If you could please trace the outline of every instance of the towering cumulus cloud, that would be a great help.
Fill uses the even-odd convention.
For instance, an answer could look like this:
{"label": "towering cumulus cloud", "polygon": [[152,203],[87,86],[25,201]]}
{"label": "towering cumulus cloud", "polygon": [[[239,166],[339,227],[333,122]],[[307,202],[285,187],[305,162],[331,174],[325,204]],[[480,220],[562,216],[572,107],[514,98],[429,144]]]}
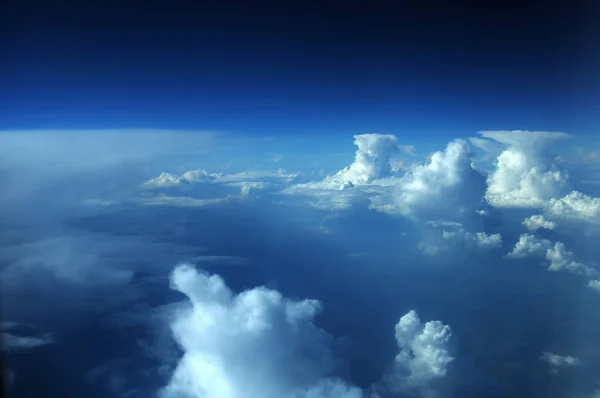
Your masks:
{"label": "towering cumulus cloud", "polygon": [[294,301],[285,299],[279,292],[263,288],[257,288],[243,292],[237,295],[231,292],[220,277],[201,273],[188,265],[176,267],[171,276],[172,288],[185,294],[192,303],[189,307],[174,314],[174,320],[171,326],[174,337],[183,350],[184,354],[173,374],[170,382],[161,392],[162,397],[232,398],[301,397],[357,398],[362,396],[361,390],[329,376],[335,368],[335,362],[329,347],[333,339],[330,335],[313,324],[313,319],[320,310],[320,302],[313,300]]}
{"label": "towering cumulus cloud", "polygon": [[435,382],[441,380],[446,374],[449,366],[454,360],[449,351],[449,346],[451,335],[451,330],[449,326],[443,324],[439,321],[429,321],[423,325],[417,313],[413,310],[401,317],[395,329],[397,343],[400,350],[389,373],[384,378],[380,387],[382,395],[416,392],[423,395],[430,396],[435,396]]}
{"label": "towering cumulus cloud", "polygon": [[474,214],[475,210],[484,205],[483,197],[485,193],[486,185],[485,175],[474,167],[470,148],[468,143],[463,140],[456,140],[449,143],[444,151],[439,151],[433,154],[429,163],[414,166],[400,182],[396,194],[396,204],[401,214],[421,220],[448,219],[462,219],[467,213]]}
{"label": "towering cumulus cloud", "polygon": [[497,158],[496,170],[490,176],[488,180],[487,198],[492,205],[499,207],[540,207],[549,199],[559,197],[568,192],[567,174],[558,168],[549,152],[550,145],[558,140],[569,138],[568,134],[563,133],[519,131],[486,131],[479,133],[485,138],[493,140],[506,146]]}
{"label": "towering cumulus cloud", "polygon": [[393,154],[397,153],[399,149],[396,136],[392,135],[370,134],[363,134],[354,136],[357,149],[354,162],[349,166],[341,170],[330,178],[331,183],[338,182],[342,184],[362,185],[370,182],[374,180],[389,176],[391,172],[390,159]]}
{"label": "towering cumulus cloud", "polygon": [[311,203],[314,207],[331,210],[347,209],[363,198],[371,196],[373,192],[368,192],[369,188],[377,193],[390,187],[388,183],[383,187],[377,182],[392,176],[401,168],[397,162],[393,164],[391,157],[401,149],[397,143],[397,138],[393,135],[372,134],[354,135],[357,148],[353,163],[334,174],[328,176],[320,181],[297,184],[282,190],[280,194],[305,196],[312,199]]}

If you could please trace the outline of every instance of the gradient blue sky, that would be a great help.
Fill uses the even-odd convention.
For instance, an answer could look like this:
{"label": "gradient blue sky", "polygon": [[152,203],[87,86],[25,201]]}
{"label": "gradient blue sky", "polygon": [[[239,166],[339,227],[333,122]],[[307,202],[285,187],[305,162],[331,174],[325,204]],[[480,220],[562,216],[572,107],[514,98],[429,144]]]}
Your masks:
{"label": "gradient blue sky", "polygon": [[470,135],[481,129],[563,130],[576,135],[594,133],[600,113],[598,97],[600,57],[594,47],[599,30],[592,22],[599,8],[578,2],[570,4],[547,4],[542,8],[530,2],[497,6],[475,2],[377,2],[367,7],[359,2],[287,2],[270,4],[263,2],[170,2],[168,6],[155,2],[100,2],[45,4],[14,2],[7,7],[2,25],[7,26],[0,97],[0,129],[49,129],[158,128],[223,131],[262,136],[309,135],[343,143],[349,135],[366,132],[391,133],[420,140],[434,136],[441,138]]}

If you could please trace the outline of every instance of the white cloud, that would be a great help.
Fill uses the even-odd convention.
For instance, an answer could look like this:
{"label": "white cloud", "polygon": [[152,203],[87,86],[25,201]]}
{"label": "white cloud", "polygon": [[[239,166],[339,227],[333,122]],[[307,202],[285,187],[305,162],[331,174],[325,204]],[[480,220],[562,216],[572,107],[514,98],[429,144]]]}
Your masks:
{"label": "white cloud", "polygon": [[575,256],[573,252],[566,249],[564,243],[560,242],[556,242],[553,247],[549,248],[546,253],[546,258],[550,263],[548,270],[553,271],[566,271],[577,274],[590,275],[596,274],[596,271],[585,265],[574,260]]}
{"label": "white cloud", "polygon": [[505,257],[510,258],[517,258],[538,257],[543,258],[549,262],[548,271],[566,271],[571,273],[591,276],[597,273],[595,270],[579,262],[575,261],[575,256],[573,252],[566,249],[565,245],[561,242],[557,242],[553,244],[550,240],[538,238],[530,234],[522,234],[512,251]]}
{"label": "white cloud", "polygon": [[175,186],[184,183],[188,182],[188,180],[177,175],[169,173],[162,172],[159,176],[147,181],[142,185],[145,187],[164,187]]}
{"label": "white cloud", "polygon": [[354,162],[350,165],[329,178],[328,182],[333,185],[364,185],[374,180],[389,176],[391,171],[390,166],[390,157],[398,151],[397,137],[393,135],[370,134],[354,135],[357,149]]}
{"label": "white cloud", "polygon": [[283,169],[271,170],[252,170],[229,174],[219,173],[212,173],[202,169],[196,169],[184,172],[181,176],[163,172],[157,177],[145,182],[141,187],[148,188],[164,188],[193,183],[210,183],[241,187],[248,184],[254,185],[257,188],[264,188],[274,183],[291,183],[301,175],[298,173],[291,173]]}
{"label": "white cloud", "polygon": [[440,380],[446,375],[449,366],[454,360],[449,350],[450,339],[452,334],[450,327],[439,321],[429,321],[423,325],[416,312],[412,310],[401,317],[395,328],[396,332],[396,339],[400,352],[396,357],[390,372],[383,377],[381,389],[385,392],[398,393],[405,393],[411,391],[427,392],[431,395],[436,381]]}
{"label": "white cloud", "polygon": [[311,198],[309,204],[317,208],[339,210],[348,208],[368,197],[368,193],[357,187],[374,186],[374,190],[380,185],[377,181],[393,175],[393,173],[401,169],[401,164],[397,163],[392,164],[391,156],[398,151],[397,138],[393,135],[369,134],[355,135],[354,143],[357,147],[354,162],[349,166],[332,175],[326,177],[320,181],[297,184],[283,190],[279,193],[286,195],[297,195]]}
{"label": "white cloud", "polygon": [[286,299],[279,292],[260,287],[249,290],[236,295],[228,288],[220,277],[201,273],[186,265],[176,267],[171,276],[171,287],[185,294],[190,301],[190,307],[181,308],[173,314],[172,333],[184,353],[168,384],[161,392],[161,397],[172,397],[235,398],[242,397],[255,398],[272,397],[357,398],[362,397],[362,391],[330,376],[335,369],[335,362],[330,350],[333,338],[327,333],[314,325],[313,320],[322,307],[318,301],[308,299],[299,301]]}
{"label": "white cloud", "polygon": [[485,191],[485,177],[483,173],[475,168],[472,161],[472,155],[468,143],[463,140],[456,140],[449,143],[444,151],[435,152],[427,164],[414,166],[403,178],[399,180],[394,195],[394,202],[399,212],[403,215],[421,220],[428,220],[433,218],[446,219],[453,221],[472,215],[479,208],[485,205],[483,198]]}
{"label": "white cloud", "polygon": [[539,229],[545,229],[552,230],[556,228],[556,222],[548,220],[542,215],[534,215],[525,219],[522,223],[527,229],[531,231],[535,231]]}
{"label": "white cloud", "polygon": [[403,176],[394,175],[401,168],[393,168],[390,164],[390,157],[398,148],[395,136],[368,134],[355,137],[355,143],[358,147],[354,161],[351,165],[320,181],[297,184],[282,191],[282,194],[303,196],[311,198],[310,204],[323,209],[347,209],[357,204],[370,203],[368,208],[391,214],[403,215],[420,222],[437,218],[451,221],[473,217],[477,211],[488,206],[484,199],[486,185],[486,175],[474,166],[469,144],[463,140],[456,140],[448,144],[445,150],[433,153],[425,164],[416,164],[409,167],[403,166],[406,172]]}
{"label": "white cloud", "polygon": [[474,233],[468,232],[463,229],[459,229],[458,231],[449,232],[444,230],[442,235],[444,239],[462,243],[468,248],[473,249],[487,250],[500,248],[502,245],[502,239],[500,234],[487,234],[483,232],[478,232]]}
{"label": "white cloud", "polygon": [[558,199],[551,199],[545,207],[545,214],[552,219],[577,221],[594,224],[600,224],[600,199],[586,195],[578,191],[574,191]]}
{"label": "white cloud", "polygon": [[512,251],[505,257],[510,258],[524,258],[532,256],[541,256],[545,254],[547,250],[551,248],[552,244],[549,240],[545,239],[540,239],[531,234],[522,234],[519,239]]}
{"label": "white cloud", "polygon": [[587,286],[592,289],[600,293],[600,280],[590,280]]}
{"label": "white cloud", "polygon": [[551,368],[551,372],[557,372],[559,368],[573,367],[581,363],[579,359],[572,356],[563,356],[549,352],[544,352],[540,359],[548,364]]}
{"label": "white cloud", "polygon": [[567,174],[558,168],[554,158],[548,152],[549,145],[558,140],[569,138],[568,134],[562,133],[519,131],[485,131],[479,133],[485,138],[491,139],[508,146],[497,158],[496,170],[489,176],[486,197],[492,205],[499,207],[541,207],[546,201],[563,195],[567,192],[569,187]]}

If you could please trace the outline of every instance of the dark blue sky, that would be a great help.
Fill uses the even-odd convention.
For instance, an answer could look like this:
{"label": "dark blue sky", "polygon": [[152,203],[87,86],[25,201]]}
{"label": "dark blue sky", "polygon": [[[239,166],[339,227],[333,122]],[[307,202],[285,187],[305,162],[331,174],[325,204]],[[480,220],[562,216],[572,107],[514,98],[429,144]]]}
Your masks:
{"label": "dark blue sky", "polygon": [[0,129],[61,128],[149,128],[208,129],[272,135],[277,133],[350,134],[363,132],[424,133],[452,136],[471,134],[480,129],[533,129],[562,130],[577,134],[593,134],[599,118],[600,56],[596,50],[600,31],[592,22],[600,16],[600,6],[578,2],[524,2],[493,5],[481,1],[305,2],[261,2],[229,1],[153,1],[27,2],[12,1],[3,15],[5,30],[0,116]]}

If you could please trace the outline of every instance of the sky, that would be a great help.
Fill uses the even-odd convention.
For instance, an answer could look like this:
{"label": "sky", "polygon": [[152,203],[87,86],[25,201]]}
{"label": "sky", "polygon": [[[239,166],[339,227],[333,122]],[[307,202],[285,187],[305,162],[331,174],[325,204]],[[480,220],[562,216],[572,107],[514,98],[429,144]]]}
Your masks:
{"label": "sky", "polygon": [[108,398],[450,398],[454,397],[595,398],[600,397],[600,319],[597,312],[600,295],[600,142],[598,138],[598,27],[593,23],[600,9],[591,3],[489,4],[432,0],[428,2],[169,2],[10,2],[1,16],[4,32],[0,100],[0,354],[4,395],[13,398],[40,396]]}
{"label": "sky", "polygon": [[90,128],[156,128],[224,130],[248,134],[338,136],[345,134],[399,132],[410,135],[454,136],[483,129],[505,129],[507,121],[522,129],[568,131],[574,134],[592,134],[597,121],[598,57],[595,47],[599,32],[594,21],[599,8],[588,2],[555,2],[543,7],[532,1],[492,6],[475,2],[433,0],[429,2],[305,2],[162,2],[106,1],[45,3],[9,2],[3,15],[5,29],[1,127],[5,129]]}

